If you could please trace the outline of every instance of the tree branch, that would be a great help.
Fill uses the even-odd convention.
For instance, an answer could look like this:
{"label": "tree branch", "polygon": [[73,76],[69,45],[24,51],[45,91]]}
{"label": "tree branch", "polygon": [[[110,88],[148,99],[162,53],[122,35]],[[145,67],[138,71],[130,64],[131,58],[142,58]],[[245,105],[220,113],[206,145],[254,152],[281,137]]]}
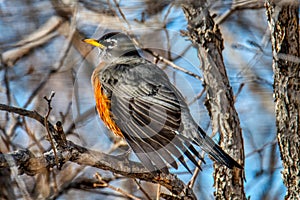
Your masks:
{"label": "tree branch", "polygon": [[[54,139],[57,145],[57,157],[61,166],[68,161],[76,163],[80,165],[86,165],[108,171],[131,178],[135,178],[149,182],[161,184],[174,194],[179,195],[183,195],[188,199],[196,199],[196,198],[191,189],[187,188],[185,184],[173,174],[151,173],[140,163],[128,160],[126,157],[109,155],[91,150],[81,146],[77,145],[70,141],[63,142],[61,141],[64,137],[59,136],[58,132],[50,122],[47,122],[49,129],[54,136]],[[53,150],[48,151],[39,156],[35,156],[30,150],[26,149],[4,154],[0,154],[0,169],[12,167],[11,164],[12,163],[19,168],[19,173],[21,174],[34,175],[40,173],[45,170],[56,166],[55,156]],[[45,127],[45,119],[37,112],[11,106],[0,104],[0,110],[9,112],[32,118],[39,122]],[[15,162],[8,162],[6,158],[12,158]],[[64,133],[61,129],[59,132]],[[67,145],[59,145],[65,143]]]}
{"label": "tree branch", "polygon": [[282,172],[283,181],[287,188],[285,199],[299,199],[300,192],[299,177],[300,171],[299,169],[300,157],[300,101],[299,97],[300,91],[300,64],[299,59],[300,55],[299,16],[299,1],[294,0],[289,2],[268,0],[266,3],[266,10],[271,36],[273,55],[274,87],[274,96],[277,132],[277,136],[281,158],[282,159],[284,168]]}
{"label": "tree branch", "polygon": [[[213,134],[220,132],[220,142],[222,147],[243,166],[244,162],[244,151],[242,135],[242,131],[240,127],[239,118],[234,106],[234,95],[228,79],[225,67],[223,60],[222,51],[224,47],[221,33],[219,28],[214,22],[207,7],[207,2],[203,0],[201,1],[189,0],[182,7],[188,23],[188,32],[184,34],[187,36],[198,50],[198,56],[201,62],[201,69],[203,73],[204,84],[207,95],[206,106],[212,121]],[[216,199],[230,199],[228,198],[246,199],[244,191],[244,175],[242,170],[236,169],[231,170],[216,163],[214,176],[216,189],[215,196]]]}

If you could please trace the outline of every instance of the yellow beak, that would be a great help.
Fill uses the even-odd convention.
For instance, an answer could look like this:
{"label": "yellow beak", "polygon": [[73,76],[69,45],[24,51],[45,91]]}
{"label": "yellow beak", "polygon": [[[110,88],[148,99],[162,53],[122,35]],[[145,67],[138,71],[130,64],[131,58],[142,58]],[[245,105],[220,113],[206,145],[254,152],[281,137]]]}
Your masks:
{"label": "yellow beak", "polygon": [[98,47],[102,49],[106,48],[105,47],[105,46],[97,41],[98,40],[92,39],[85,39],[82,41],[93,46]]}

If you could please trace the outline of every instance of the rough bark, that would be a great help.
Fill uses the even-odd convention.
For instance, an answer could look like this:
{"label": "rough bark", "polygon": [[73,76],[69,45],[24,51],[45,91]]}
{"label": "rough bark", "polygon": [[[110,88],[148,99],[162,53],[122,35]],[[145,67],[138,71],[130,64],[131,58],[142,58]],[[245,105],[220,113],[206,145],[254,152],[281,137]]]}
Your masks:
{"label": "rough bark", "polygon": [[191,189],[187,188],[185,184],[173,174],[155,173],[151,173],[140,163],[128,160],[125,156],[117,156],[109,155],[99,152],[93,151],[81,146],[77,145],[70,141],[67,141],[65,137],[60,122],[56,123],[56,127],[54,126],[37,112],[11,106],[0,104],[0,111],[5,111],[17,114],[31,118],[46,126],[46,121],[56,145],[56,156],[53,150],[46,151],[41,155],[37,156],[27,149],[17,151],[4,154],[0,152],[0,171],[4,170],[8,170],[14,167],[18,167],[18,174],[36,175],[56,166],[59,169],[67,162],[77,163],[79,165],[89,166],[105,170],[108,170],[114,173],[131,178],[135,178],[149,182],[158,183],[166,188],[175,195],[178,195],[179,198],[188,199],[197,199]]}
{"label": "rough bark", "polygon": [[284,199],[300,199],[300,115],[300,60],[299,21],[299,2],[295,1],[290,1],[286,4],[275,1],[267,1],[266,6],[268,21],[271,32],[271,36],[273,55],[274,87],[275,109],[276,116],[277,136],[283,167],[282,175],[284,183],[287,188],[287,193]]}
{"label": "rough bark", "polygon": [[[220,146],[227,152],[243,166],[244,164],[244,151],[242,133],[239,120],[238,115],[234,107],[234,97],[232,89],[229,83],[222,55],[223,45],[223,40],[220,30],[211,17],[204,1],[192,1],[183,5],[183,10],[188,22],[188,31],[187,35],[197,49],[201,64],[201,69],[203,72],[204,85],[206,90],[206,106],[209,112],[213,126],[213,133],[220,132]],[[215,181],[214,185],[216,189],[215,194],[214,193],[216,199],[246,199],[244,191],[244,171],[237,169],[231,170],[223,166],[216,164],[214,164],[215,170],[214,177]]]}

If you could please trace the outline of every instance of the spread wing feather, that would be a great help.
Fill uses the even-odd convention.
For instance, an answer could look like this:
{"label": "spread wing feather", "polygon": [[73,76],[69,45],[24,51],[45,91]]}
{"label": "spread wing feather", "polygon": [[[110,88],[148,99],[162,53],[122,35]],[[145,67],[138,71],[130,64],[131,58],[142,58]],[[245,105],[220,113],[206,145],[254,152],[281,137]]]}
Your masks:
{"label": "spread wing feather", "polygon": [[[178,167],[175,158],[177,158],[188,171],[191,172],[184,159],[183,155],[186,155],[196,166],[200,168],[196,161],[195,156],[204,161],[200,154],[193,146],[193,144],[199,146],[217,161],[224,164],[230,168],[235,167],[243,168],[209,138],[201,128],[189,118],[188,108],[181,95],[168,80],[166,74],[153,64],[142,59],[137,58],[127,59],[125,60],[120,59],[120,63],[115,63],[109,66],[103,72],[98,71],[92,76],[98,76],[105,91],[110,100],[111,116],[117,125],[121,130],[126,140],[143,164],[151,171],[161,170],[167,173],[169,165],[177,169]],[[189,126],[186,129],[182,127],[183,124]],[[189,122],[194,123],[194,125],[189,124]]]}
{"label": "spread wing feather", "polygon": [[143,85],[138,84],[135,86],[123,83],[114,87],[114,88],[111,100],[112,107],[111,111],[115,121],[120,129],[121,129],[127,141],[137,156],[149,170],[153,170],[159,168],[159,170],[167,172],[167,164],[177,169],[178,167],[175,158],[177,158],[189,172],[191,172],[184,160],[182,154],[184,153],[195,165],[200,167],[193,156],[189,151],[189,149],[183,145],[183,141],[177,136],[176,131],[181,127],[181,108],[176,96],[172,90],[172,89],[160,84],[155,85],[152,81],[143,79]]}
{"label": "spread wing feather", "polygon": [[[168,172],[165,163],[163,159],[171,166],[177,169],[178,167],[176,162],[174,158],[172,157],[170,152],[166,150],[160,141],[155,137],[149,137],[149,135],[155,135],[156,131],[146,126],[145,121],[148,121],[137,115],[132,113],[132,118],[130,121],[130,116],[127,115],[124,119],[124,111],[126,108],[122,102],[124,99],[119,102],[120,106],[120,110],[116,110],[115,113],[116,116],[123,116],[123,118],[118,118],[122,121],[117,122],[119,127],[121,128],[124,133],[124,135],[127,140],[129,144],[135,152],[137,156],[145,165],[149,170],[154,170],[156,165],[161,171]],[[155,165],[155,167],[151,162],[149,163],[148,161],[144,162],[145,157],[150,158]],[[164,138],[159,138],[162,139]]]}

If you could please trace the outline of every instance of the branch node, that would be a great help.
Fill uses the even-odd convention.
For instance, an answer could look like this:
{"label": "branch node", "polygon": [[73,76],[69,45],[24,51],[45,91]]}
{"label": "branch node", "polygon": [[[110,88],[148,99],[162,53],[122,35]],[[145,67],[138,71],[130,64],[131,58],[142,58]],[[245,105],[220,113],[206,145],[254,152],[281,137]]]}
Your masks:
{"label": "branch node", "polygon": [[65,134],[63,128],[62,123],[61,121],[57,121],[56,124],[56,129],[58,136],[59,136],[57,141],[59,146],[63,147],[64,149],[67,145],[67,142]]}

